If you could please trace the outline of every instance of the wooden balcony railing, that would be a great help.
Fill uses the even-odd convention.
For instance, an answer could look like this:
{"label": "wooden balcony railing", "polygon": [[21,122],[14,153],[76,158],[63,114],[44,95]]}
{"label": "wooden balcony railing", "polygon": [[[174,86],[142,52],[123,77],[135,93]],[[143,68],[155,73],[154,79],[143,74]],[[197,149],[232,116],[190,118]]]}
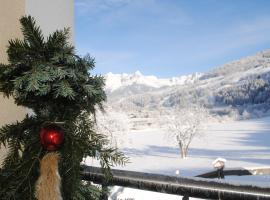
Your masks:
{"label": "wooden balcony railing", "polygon": [[225,183],[218,180],[208,180],[201,178],[190,178],[178,177],[155,174],[120,170],[112,170],[113,177],[108,181],[106,181],[105,177],[101,171],[101,169],[97,167],[92,167],[83,165],[81,170],[82,180],[89,181],[106,186],[120,186],[138,189],[164,193],[178,195],[183,197],[183,199],[187,199],[191,197],[206,199],[239,200],[266,200],[266,199],[270,200],[270,188],[265,187],[261,187],[246,185],[240,185]]}

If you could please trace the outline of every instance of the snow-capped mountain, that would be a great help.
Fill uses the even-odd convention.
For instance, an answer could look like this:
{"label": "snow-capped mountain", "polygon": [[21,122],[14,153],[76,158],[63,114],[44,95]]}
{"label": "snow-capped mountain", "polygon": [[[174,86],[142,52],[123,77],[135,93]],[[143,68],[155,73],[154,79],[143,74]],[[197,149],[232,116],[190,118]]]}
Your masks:
{"label": "snow-capped mountain", "polygon": [[150,111],[171,108],[184,98],[189,98],[191,101],[195,99],[207,106],[212,111],[219,115],[234,115],[236,113],[240,115],[247,115],[251,114],[257,116],[261,116],[270,112],[270,50],[265,50],[254,55],[237,60],[216,68],[203,74],[197,73],[185,76],[176,77],[165,79],[161,79],[154,76],[145,76],[138,72],[131,74],[114,74],[110,73],[105,76],[106,80],[106,90],[110,104],[128,112],[133,109],[138,110]]}
{"label": "snow-capped mountain", "polygon": [[143,85],[148,87],[157,88],[166,87],[164,86],[182,85],[190,83],[193,83],[199,79],[203,74],[199,73],[195,73],[190,75],[177,77],[167,78],[158,78],[155,76],[146,76],[142,75],[140,71],[137,71],[133,74],[125,74],[127,73],[121,74],[117,74],[109,73],[105,75],[106,83],[106,85],[105,90],[109,93],[113,92],[119,89],[122,89],[129,86],[134,85]]}

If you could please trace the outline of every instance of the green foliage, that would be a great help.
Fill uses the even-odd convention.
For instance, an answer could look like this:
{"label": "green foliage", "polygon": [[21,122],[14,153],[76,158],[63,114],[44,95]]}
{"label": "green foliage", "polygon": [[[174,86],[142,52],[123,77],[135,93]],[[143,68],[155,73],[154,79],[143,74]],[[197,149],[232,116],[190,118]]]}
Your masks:
{"label": "green foliage", "polygon": [[69,34],[69,29],[57,30],[45,39],[39,27],[35,24],[35,20],[28,15],[20,20],[22,26],[23,40],[16,39],[9,41],[9,46],[7,51],[9,58],[9,64],[0,66],[0,90],[4,95],[8,97],[12,96],[15,100],[16,104],[32,109],[35,115],[31,116],[26,116],[24,120],[3,126],[0,130],[0,144],[8,147],[9,151],[4,163],[3,167],[0,172],[0,199],[34,199],[34,186],[39,174],[39,161],[47,152],[41,146],[39,139],[40,128],[44,122],[63,122],[62,126],[65,132],[65,142],[59,151],[61,155],[61,161],[59,165],[60,174],[62,178],[62,194],[64,200],[97,199],[100,194],[99,189],[89,183],[83,183],[80,179],[80,163],[84,157],[90,156],[99,159],[104,172],[110,178],[110,167],[118,164],[124,165],[127,160],[121,152],[114,148],[109,147],[107,138],[103,135],[95,133],[92,128],[95,122],[92,120],[95,115],[95,106],[102,108],[102,103],[107,99],[103,89],[104,85],[104,80],[102,76],[93,76],[90,72],[94,67],[95,63],[93,58],[88,55],[82,58],[75,54],[74,49],[68,42]]}
{"label": "green foliage", "polygon": [[72,199],[73,200],[84,200],[95,199],[97,200],[101,198],[102,192],[101,187],[99,187],[92,185],[88,182],[84,183],[84,182],[79,183],[81,184],[79,188]]}

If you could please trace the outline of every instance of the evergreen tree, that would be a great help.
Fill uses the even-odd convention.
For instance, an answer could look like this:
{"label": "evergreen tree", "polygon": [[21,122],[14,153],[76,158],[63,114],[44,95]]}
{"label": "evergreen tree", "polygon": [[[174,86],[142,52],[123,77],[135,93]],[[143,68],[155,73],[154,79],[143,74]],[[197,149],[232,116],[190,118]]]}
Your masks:
{"label": "evergreen tree", "polygon": [[128,160],[122,153],[108,145],[108,141],[106,137],[93,131],[95,108],[98,106],[102,108],[102,103],[107,99],[103,89],[104,85],[104,80],[102,76],[94,76],[90,72],[94,67],[94,59],[89,56],[81,57],[75,54],[74,47],[68,43],[69,33],[68,29],[60,30],[56,31],[46,38],[42,34],[41,30],[36,24],[34,19],[29,15],[20,19],[22,27],[23,40],[16,39],[10,40],[7,52],[9,60],[9,64],[5,65],[1,63],[0,72],[0,91],[7,97],[13,97],[17,105],[26,107],[32,110],[34,115],[26,115],[24,119],[15,123],[3,126],[0,130],[0,144],[8,147],[9,152],[4,161],[0,174],[0,199],[15,199],[21,200],[34,199],[35,183],[39,175],[39,161],[47,152],[41,145],[39,135],[40,130],[44,122],[61,122],[61,125],[65,132],[65,141],[59,150],[61,157],[59,165],[60,176],[62,177],[62,191],[63,199],[67,200],[72,199],[95,199],[99,194],[97,189],[90,184],[83,183],[80,179],[80,163],[82,159],[88,156],[99,159],[105,174],[109,177],[110,167],[118,164],[122,165]]}

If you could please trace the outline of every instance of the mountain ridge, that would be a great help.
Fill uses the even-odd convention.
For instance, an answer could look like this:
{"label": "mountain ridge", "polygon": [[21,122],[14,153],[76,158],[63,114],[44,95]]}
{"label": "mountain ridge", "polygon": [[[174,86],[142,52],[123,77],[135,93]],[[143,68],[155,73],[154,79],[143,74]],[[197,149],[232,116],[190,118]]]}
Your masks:
{"label": "mountain ridge", "polygon": [[149,75],[147,76],[143,75],[140,71],[136,71],[135,73],[131,74],[125,74],[127,73],[119,74],[114,74],[110,72],[104,76],[106,81],[105,88],[106,91],[110,93],[115,91],[115,90],[130,86],[135,84],[140,85],[145,85],[149,87],[156,88],[167,87],[165,86],[181,85],[189,83],[192,83],[199,79],[203,74],[201,73],[196,72],[192,74],[180,76],[179,77],[163,78],[159,78],[153,75]]}
{"label": "mountain ridge", "polygon": [[159,111],[163,109],[171,109],[180,102],[182,98],[187,98],[191,101],[197,101],[205,105],[215,115],[237,115],[242,116],[243,114],[247,115],[261,116],[270,112],[270,50],[265,50],[258,53],[223,65],[204,73],[195,73],[190,75],[177,77],[174,79],[160,79],[154,76],[145,76],[138,72],[131,74],[119,74],[115,75],[111,73],[106,76],[106,92],[108,96],[108,102],[116,108],[131,113],[135,110],[139,111],[143,110],[146,112]]}

